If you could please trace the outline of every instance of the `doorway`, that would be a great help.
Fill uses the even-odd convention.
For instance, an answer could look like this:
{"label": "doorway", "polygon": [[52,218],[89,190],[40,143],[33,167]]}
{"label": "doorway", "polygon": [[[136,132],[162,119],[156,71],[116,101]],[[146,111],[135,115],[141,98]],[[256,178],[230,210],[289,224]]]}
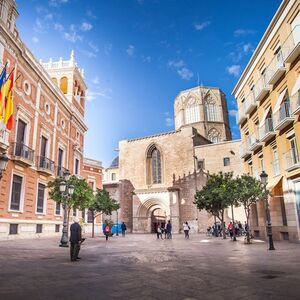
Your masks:
{"label": "doorway", "polygon": [[152,227],[151,225],[151,233],[155,233],[157,232],[157,228],[159,225],[163,225],[161,226],[165,227],[166,219],[166,213],[163,209],[157,208],[159,209],[155,209],[152,213],[151,220]]}

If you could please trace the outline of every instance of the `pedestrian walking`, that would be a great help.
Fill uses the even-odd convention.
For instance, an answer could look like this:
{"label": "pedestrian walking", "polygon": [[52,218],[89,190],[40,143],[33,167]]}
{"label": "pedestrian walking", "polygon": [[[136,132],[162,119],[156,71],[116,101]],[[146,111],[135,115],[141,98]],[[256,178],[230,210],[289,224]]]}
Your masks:
{"label": "pedestrian walking", "polygon": [[122,232],[122,236],[125,237],[126,229],[127,231],[126,224],[123,222],[122,221],[121,228]]}
{"label": "pedestrian walking", "polygon": [[170,220],[168,220],[168,222],[166,226],[167,239],[172,239],[172,226]]}
{"label": "pedestrian walking", "polygon": [[183,223],[183,228],[185,235],[185,239],[189,239],[189,235],[190,225],[189,227],[188,222],[184,222],[186,223]]}
{"label": "pedestrian walking", "polygon": [[157,239],[160,239],[160,236],[162,240],[163,239],[162,236],[162,232],[160,223],[159,225],[158,223],[156,231],[157,233]]}
{"label": "pedestrian walking", "polygon": [[231,221],[228,225],[228,229],[230,236],[231,240],[233,238],[233,234],[234,226],[232,222]]}
{"label": "pedestrian walking", "polygon": [[79,220],[78,218],[74,218],[74,223],[71,225],[70,230],[70,241],[71,245],[70,250],[70,257],[71,261],[75,261],[80,259],[79,254],[80,248],[80,244],[82,240],[81,231],[81,227],[79,224]]}
{"label": "pedestrian walking", "polygon": [[103,232],[106,238],[106,241],[108,241],[108,238],[111,234],[111,229],[108,223],[109,222],[106,222],[104,228]]}

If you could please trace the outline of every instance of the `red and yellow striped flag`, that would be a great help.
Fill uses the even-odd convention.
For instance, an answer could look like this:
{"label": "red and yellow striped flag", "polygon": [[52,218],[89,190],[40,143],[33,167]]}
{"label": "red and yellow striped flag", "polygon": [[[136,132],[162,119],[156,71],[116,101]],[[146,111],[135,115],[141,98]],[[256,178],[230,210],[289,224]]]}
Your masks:
{"label": "red and yellow striped flag", "polygon": [[5,124],[7,129],[11,130],[13,126],[13,113],[14,109],[13,98],[13,94],[14,72],[12,72],[7,80],[3,85],[1,89],[1,100],[0,102],[2,106],[2,115],[1,112],[1,107],[0,110],[0,122],[2,118]]}

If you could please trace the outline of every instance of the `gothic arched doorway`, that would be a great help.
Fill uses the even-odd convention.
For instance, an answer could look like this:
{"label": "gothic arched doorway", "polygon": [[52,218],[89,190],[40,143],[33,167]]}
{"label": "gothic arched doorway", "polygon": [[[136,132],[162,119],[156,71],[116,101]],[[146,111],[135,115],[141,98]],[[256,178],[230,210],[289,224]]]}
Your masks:
{"label": "gothic arched doorway", "polygon": [[158,208],[152,211],[151,220],[151,233],[156,233],[156,228],[157,230],[158,225],[162,225],[164,228],[166,221],[166,211],[160,208]]}

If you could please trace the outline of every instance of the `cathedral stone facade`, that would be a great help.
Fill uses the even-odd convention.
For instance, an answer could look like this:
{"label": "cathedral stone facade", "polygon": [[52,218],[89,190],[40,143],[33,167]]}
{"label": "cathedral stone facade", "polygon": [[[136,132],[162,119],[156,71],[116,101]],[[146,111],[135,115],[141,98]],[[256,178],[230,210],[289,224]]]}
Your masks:
{"label": "cathedral stone facade", "polygon": [[[121,208],[118,214],[119,221],[125,221],[132,232],[146,233],[155,232],[157,225],[171,220],[173,227],[173,232],[180,232],[182,228],[182,223],[188,221],[193,231],[197,232],[206,230],[207,225],[213,222],[212,218],[205,212],[199,212],[193,203],[195,191],[201,189],[206,183],[208,171],[203,164],[205,157],[205,151],[214,152],[216,147],[216,153],[220,154],[221,144],[225,142],[228,149],[234,153],[238,153],[239,141],[231,141],[231,134],[229,126],[226,101],[224,93],[219,88],[197,87],[182,92],[176,97],[174,106],[175,112],[175,131],[166,132],[119,142],[119,156],[117,169],[118,180],[105,182],[104,186],[116,200],[120,201]],[[214,171],[226,171],[222,158],[214,163]],[[241,165],[238,154],[231,159]],[[201,150],[201,147],[211,144],[208,150]],[[109,173],[112,168],[108,168]]]}

